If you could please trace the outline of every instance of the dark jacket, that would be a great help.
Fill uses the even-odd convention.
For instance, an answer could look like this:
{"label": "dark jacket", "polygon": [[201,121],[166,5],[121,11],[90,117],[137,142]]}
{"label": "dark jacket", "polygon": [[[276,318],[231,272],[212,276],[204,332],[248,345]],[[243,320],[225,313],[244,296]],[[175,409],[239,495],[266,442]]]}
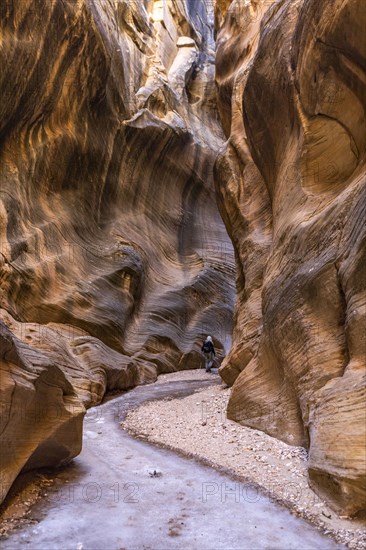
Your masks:
{"label": "dark jacket", "polygon": [[205,353],[209,353],[212,352],[215,356],[215,352],[213,344],[211,341],[205,341],[202,346],[201,351]]}

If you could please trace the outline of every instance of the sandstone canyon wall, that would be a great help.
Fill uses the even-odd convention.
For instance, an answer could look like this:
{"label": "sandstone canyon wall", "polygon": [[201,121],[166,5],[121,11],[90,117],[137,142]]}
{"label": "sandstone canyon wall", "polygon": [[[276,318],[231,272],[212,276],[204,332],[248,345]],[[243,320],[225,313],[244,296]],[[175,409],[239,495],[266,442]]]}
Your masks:
{"label": "sandstone canyon wall", "polygon": [[201,366],[200,344],[204,335],[212,334],[221,359],[230,340],[235,293],[233,248],[216,205],[213,178],[213,164],[224,139],[215,101],[213,11],[210,3],[114,0],[3,0],[0,5],[1,41],[0,107],[1,223],[1,438],[1,500],[21,469],[62,464],[80,451],[84,407],[98,404],[106,391],[124,389],[156,379],[158,373]]}
{"label": "sandstone canyon wall", "polygon": [[[155,380],[157,373],[198,366],[200,338],[211,332],[221,359],[229,341],[232,321],[235,253],[237,294],[232,348],[219,373],[233,388],[228,410],[229,417],[291,443],[308,445],[310,483],[342,513],[354,514],[365,507],[365,404],[364,400],[365,326],[365,12],[362,0],[168,0],[48,0],[3,0],[0,5],[1,41],[0,107],[1,225],[1,406],[2,442],[8,452],[1,454],[1,498],[21,469],[62,464],[79,452],[84,408],[99,403],[105,392]],[[214,22],[216,27],[216,96]]]}
{"label": "sandstone canyon wall", "polygon": [[237,298],[233,346],[220,370],[222,378],[233,386],[228,412],[229,417],[291,443],[309,446],[309,475],[312,486],[332,503],[337,511],[352,515],[366,508],[366,410],[365,406],[366,306],[366,189],[365,174],[366,10],[363,0],[249,0],[217,3],[217,42],[216,75],[220,113],[228,142],[216,165],[215,175],[220,208],[235,249],[237,272]]}

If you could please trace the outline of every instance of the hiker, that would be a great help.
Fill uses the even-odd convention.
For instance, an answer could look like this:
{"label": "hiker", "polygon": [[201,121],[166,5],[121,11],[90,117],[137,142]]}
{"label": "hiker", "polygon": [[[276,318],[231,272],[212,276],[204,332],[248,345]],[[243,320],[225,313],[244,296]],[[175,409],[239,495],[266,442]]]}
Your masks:
{"label": "hiker", "polygon": [[214,362],[215,352],[211,336],[207,336],[206,340],[205,341],[202,346],[201,350],[204,354],[205,358],[205,366],[206,372],[211,372],[211,369]]}

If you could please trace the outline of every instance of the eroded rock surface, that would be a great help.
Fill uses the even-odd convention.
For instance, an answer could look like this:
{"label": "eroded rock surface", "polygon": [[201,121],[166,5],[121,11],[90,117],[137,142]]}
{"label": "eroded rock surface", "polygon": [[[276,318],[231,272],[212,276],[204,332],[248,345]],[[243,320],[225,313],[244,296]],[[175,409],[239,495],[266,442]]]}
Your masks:
{"label": "eroded rock surface", "polygon": [[234,344],[220,371],[222,379],[234,385],[228,407],[229,417],[291,443],[309,446],[309,474],[312,485],[326,497],[339,512],[352,515],[366,507],[365,363],[366,349],[366,233],[364,224],[366,211],[365,154],[366,10],[362,0],[337,0],[330,2],[316,0],[252,1],[217,4],[217,79],[220,111],[228,143],[216,166],[216,182],[222,214],[234,245],[236,255],[238,296],[235,315]]}
{"label": "eroded rock surface", "polygon": [[[65,461],[79,452],[82,412],[68,412],[69,401],[80,409],[99,403],[107,390],[124,389],[156,379],[157,373],[201,366],[200,345],[205,334],[212,334],[221,359],[231,333],[233,301],[235,295],[233,249],[215,202],[212,165],[224,138],[216,108],[214,74],[213,11],[211,4],[174,1],[46,0],[48,2],[3,0],[0,7],[1,59],[0,89],[1,235],[1,313],[14,354],[19,345],[29,360],[9,361],[7,347],[0,349],[6,383],[1,402],[13,421],[4,426],[3,439],[5,443],[21,433],[19,446],[14,439],[11,452],[2,454],[8,486],[23,466],[49,465]],[[31,408],[40,400],[53,401],[54,392],[64,411],[62,417],[33,426],[31,438],[17,409],[22,395]],[[63,430],[74,421],[73,440],[63,444]],[[50,438],[66,451],[44,452]],[[23,457],[13,465],[14,453]]]}
{"label": "eroded rock surface", "polygon": [[1,414],[0,418],[1,430],[0,477],[0,500],[4,499],[13,481],[20,471],[45,466],[61,466],[81,451],[82,426],[85,409],[78,399],[73,387],[60,367],[45,354],[23,343],[1,321],[0,330],[1,359],[0,364],[1,386]]}
{"label": "eroded rock surface", "polygon": [[[1,349],[4,422],[2,437],[8,452],[2,455],[6,488],[22,468],[63,463],[79,452],[83,408],[99,403],[105,392],[155,380],[158,373],[200,366],[199,346],[204,335],[212,334],[220,360],[229,341],[233,303],[233,251],[214,198],[214,168],[219,209],[234,246],[237,270],[237,296],[233,347],[220,372],[233,388],[228,410],[229,417],[289,442],[309,446],[309,471],[312,484],[341,512],[354,515],[365,506],[365,268],[365,10],[362,0],[233,0],[210,1],[176,0],[47,0],[3,0],[0,6],[1,44],[0,161],[1,165],[0,242],[2,344]],[[48,411],[29,433],[17,406],[21,401],[32,419],[40,402],[58,404],[61,412],[57,419]],[[216,74],[218,101],[215,90],[214,20],[217,40]]]}

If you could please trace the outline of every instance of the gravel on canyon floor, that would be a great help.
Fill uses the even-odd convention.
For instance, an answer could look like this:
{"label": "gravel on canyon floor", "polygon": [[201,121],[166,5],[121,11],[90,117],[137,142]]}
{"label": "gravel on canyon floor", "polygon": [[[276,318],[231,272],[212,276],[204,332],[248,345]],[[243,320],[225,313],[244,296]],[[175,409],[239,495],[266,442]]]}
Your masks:
{"label": "gravel on canyon floor", "polygon": [[224,492],[221,496],[223,500],[230,498],[242,498],[255,502],[260,499],[263,493],[288,507],[294,514],[306,518],[335,539],[353,549],[366,549],[365,523],[360,519],[349,519],[340,517],[308,486],[307,463],[307,450],[301,447],[289,445],[260,431],[240,425],[226,418],[226,409],[231,389],[223,384],[217,374],[206,373],[203,369],[161,375],[156,383],[161,384],[175,381],[217,378],[217,385],[197,391],[188,397],[175,399],[167,398],[162,400],[149,402],[129,412],[121,426],[137,437],[195,458],[217,469],[226,471],[233,476],[233,487],[209,488],[213,491]]}
{"label": "gravel on canyon floor", "polygon": [[16,528],[22,527],[39,523],[31,515],[31,507],[40,500],[46,497],[49,487],[53,485],[53,477],[52,472],[48,471],[43,473],[30,471],[19,475],[9,492],[5,500],[0,507],[0,538],[7,535]]}

